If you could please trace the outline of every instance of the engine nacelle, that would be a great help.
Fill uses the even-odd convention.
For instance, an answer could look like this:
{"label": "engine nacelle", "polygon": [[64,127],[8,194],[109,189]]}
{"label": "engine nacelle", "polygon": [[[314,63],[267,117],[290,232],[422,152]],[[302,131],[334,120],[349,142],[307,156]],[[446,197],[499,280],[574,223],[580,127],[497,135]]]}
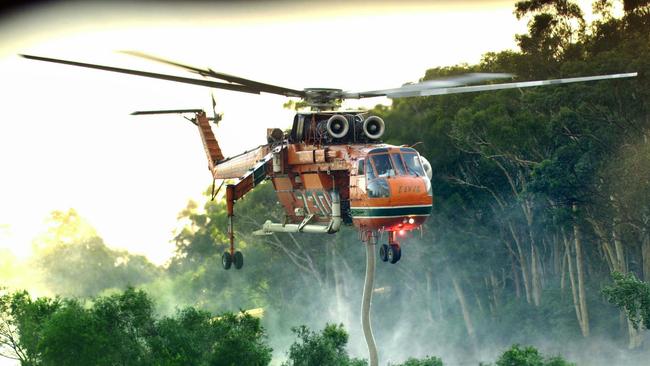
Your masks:
{"label": "engine nacelle", "polygon": [[347,118],[342,115],[336,114],[329,118],[327,122],[326,128],[329,135],[335,138],[341,138],[347,135],[349,128],[349,122]]}
{"label": "engine nacelle", "polygon": [[363,131],[366,136],[371,139],[379,139],[383,134],[385,130],[385,125],[384,120],[377,116],[369,116],[363,123]]}

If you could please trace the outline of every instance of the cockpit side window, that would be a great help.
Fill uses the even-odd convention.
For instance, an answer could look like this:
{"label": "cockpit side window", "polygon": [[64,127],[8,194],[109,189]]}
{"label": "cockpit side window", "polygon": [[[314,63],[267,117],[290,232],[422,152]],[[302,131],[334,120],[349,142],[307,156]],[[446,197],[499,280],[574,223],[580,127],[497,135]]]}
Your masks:
{"label": "cockpit side window", "polygon": [[391,155],[393,164],[396,168],[397,172],[401,175],[406,175],[405,171],[406,171],[400,155],[399,153],[392,153]]}
{"label": "cockpit side window", "polygon": [[362,159],[358,161],[358,168],[357,175],[362,176],[366,173],[363,172],[366,170],[364,169],[365,161]]}
{"label": "cockpit side window", "polygon": [[368,182],[369,181],[376,178],[376,175],[372,165],[370,162],[370,160],[368,160],[368,163],[366,167],[365,165],[365,171]]}
{"label": "cockpit side window", "polygon": [[393,168],[388,154],[378,154],[370,156],[375,167],[376,171],[378,177],[387,177],[395,175],[395,171]]}
{"label": "cockpit side window", "polygon": [[408,174],[420,176],[425,176],[424,170],[421,165],[419,156],[415,153],[404,153],[403,156],[408,172]]}

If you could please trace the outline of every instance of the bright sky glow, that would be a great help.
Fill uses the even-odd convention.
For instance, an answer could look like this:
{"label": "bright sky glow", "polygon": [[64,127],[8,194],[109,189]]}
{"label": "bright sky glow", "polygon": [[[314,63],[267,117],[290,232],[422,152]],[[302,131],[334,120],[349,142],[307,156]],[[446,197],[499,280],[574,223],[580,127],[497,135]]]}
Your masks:
{"label": "bright sky glow", "polygon": [[[114,52],[120,50],[137,50],[185,63],[288,87],[335,87],[347,90],[367,90],[393,87],[421,78],[428,67],[478,62],[482,53],[515,47],[513,35],[525,31],[525,23],[515,20],[512,1],[451,1],[427,3],[334,3],[257,3],[240,8],[230,4],[207,4],[132,5],[119,1],[119,8],[85,2],[44,5],[0,20],[0,100],[3,108],[0,123],[0,248],[9,248],[19,256],[28,256],[33,238],[43,229],[43,220],[51,210],[74,208],[87,219],[110,246],[148,255],[153,262],[162,263],[173,253],[172,234],[177,225],[176,216],[190,198],[199,199],[212,180],[196,128],[178,116],[129,117],[134,110],[188,108],[210,108],[210,90],[200,87],[27,60],[16,55],[23,53],[189,76],[183,71]],[[216,90],[218,109],[225,117],[216,133],[226,156],[263,143],[266,127],[289,127],[293,113],[282,108],[285,98],[271,95],[256,96]],[[363,105],[371,106],[383,100],[371,100]]]}

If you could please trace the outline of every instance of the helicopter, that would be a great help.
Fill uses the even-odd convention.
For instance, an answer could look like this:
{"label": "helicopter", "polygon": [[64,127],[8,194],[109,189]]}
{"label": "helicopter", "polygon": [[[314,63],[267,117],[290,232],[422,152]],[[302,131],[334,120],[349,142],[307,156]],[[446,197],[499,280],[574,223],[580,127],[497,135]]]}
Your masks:
{"label": "helicopter", "polygon": [[[533,87],[610,79],[637,77],[637,72],[532,81],[479,84],[484,82],[515,77],[506,73],[473,73],[406,84],[396,88],[356,92],[330,88],[315,88],[295,89],[264,83],[203,68],[199,68],[134,51],[125,51],[129,54],[180,68],[203,77],[199,79],[30,55],[20,55],[28,59],[127,74],[252,94],[268,93],[297,98],[311,110],[296,113],[290,131],[286,132],[279,128],[267,128],[267,143],[231,157],[224,157],[211,125],[220,121],[222,116],[216,113],[214,96],[212,100],[213,118],[201,109],[178,109],[134,112],[133,115],[143,115],[177,113],[194,115],[189,120],[198,128],[213,179],[212,199],[228,180],[236,181],[225,185],[225,197],[227,205],[229,249],[222,254],[223,269],[242,269],[244,262],[243,254],[235,249],[234,210],[236,202],[264,181],[270,179],[286,216],[282,222],[267,221],[253,234],[299,233],[335,234],[346,224],[356,227],[363,242],[374,245],[385,233],[388,241],[380,246],[379,257],[384,262],[397,263],[402,257],[400,237],[413,230],[420,230],[432,211],[434,199],[431,183],[433,173],[430,162],[412,147],[386,144],[381,139],[386,129],[385,121],[362,110],[337,110],[342,100],[378,97],[403,98]],[[214,182],[218,180],[223,181],[216,191]]]}

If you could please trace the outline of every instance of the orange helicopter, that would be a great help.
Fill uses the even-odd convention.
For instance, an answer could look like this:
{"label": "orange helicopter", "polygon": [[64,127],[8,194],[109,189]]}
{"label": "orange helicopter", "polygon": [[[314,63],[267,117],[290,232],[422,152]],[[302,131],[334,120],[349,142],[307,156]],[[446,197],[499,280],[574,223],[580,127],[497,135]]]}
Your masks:
{"label": "orange helicopter", "polygon": [[385,96],[391,98],[425,96],[507,89],[621,78],[636,77],[637,73],[614,74],[549,80],[473,85],[485,81],[512,77],[511,74],[475,73],[405,85],[397,88],[349,93],[340,89],[310,88],[299,90],[263,83],[206,69],[197,68],[136,52],[126,53],[182,68],[206,78],[198,79],[28,55],[20,55],[29,59],[122,73],[253,94],[268,93],[300,98],[311,108],[311,112],[299,112],[295,115],[290,132],[286,133],[279,128],[267,129],[267,144],[228,158],[224,157],[210,124],[222,118],[215,113],[211,119],[200,109],[141,111],[132,114],[191,113],[195,116],[188,119],[198,127],[214,181],[236,179],[236,183],[226,185],[226,196],[230,248],[222,256],[223,267],[241,269],[244,262],[242,253],[235,250],[233,223],[235,201],[269,178],[286,213],[283,223],[267,221],[254,234],[265,235],[279,232],[332,234],[338,232],[342,225],[353,225],[359,230],[362,241],[374,244],[382,233],[387,233],[387,243],[381,245],[379,255],[383,262],[397,263],[402,256],[397,234],[420,228],[432,211],[433,197],[431,184],[432,170],[428,161],[411,147],[390,145],[380,142],[386,126],[380,117],[367,115],[365,111],[336,111],[342,100]]}

